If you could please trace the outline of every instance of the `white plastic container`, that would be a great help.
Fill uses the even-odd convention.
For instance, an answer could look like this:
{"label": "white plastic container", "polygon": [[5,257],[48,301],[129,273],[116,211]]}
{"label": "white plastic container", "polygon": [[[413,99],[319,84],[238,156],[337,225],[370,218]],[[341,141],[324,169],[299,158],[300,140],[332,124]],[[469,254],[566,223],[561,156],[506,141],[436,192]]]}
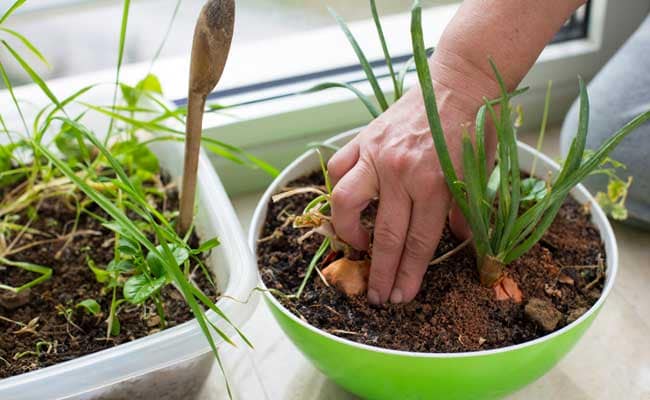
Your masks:
{"label": "white plastic container", "polygon": [[[178,326],[135,341],[32,372],[0,380],[0,400],[99,400],[153,399],[157,400],[192,399],[199,393],[214,363],[214,356],[196,321],[192,320]],[[246,304],[222,297],[217,304],[237,327],[241,326],[249,319],[257,304],[259,296],[250,296],[258,281],[256,264],[246,244],[242,230],[233,208],[220,180],[203,152],[199,160],[198,186],[198,214],[196,218],[197,234],[202,239],[219,238],[221,245],[214,249],[206,265],[215,273],[217,283],[221,293],[243,301],[248,300]],[[182,175],[183,157],[183,143],[159,142],[150,146],[160,159],[161,165],[178,183]],[[233,329],[210,310],[209,317],[221,329],[231,337],[236,337]],[[221,350],[230,346],[217,336],[213,335]]]}

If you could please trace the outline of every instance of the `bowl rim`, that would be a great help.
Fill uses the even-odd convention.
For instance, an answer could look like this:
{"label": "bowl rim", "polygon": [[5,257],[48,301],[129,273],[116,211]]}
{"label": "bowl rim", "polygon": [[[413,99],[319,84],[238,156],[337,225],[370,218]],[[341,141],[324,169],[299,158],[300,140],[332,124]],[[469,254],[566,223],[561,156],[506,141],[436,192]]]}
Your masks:
{"label": "bowl rim", "polygon": [[[393,356],[430,359],[469,358],[487,356],[521,350],[544,343],[569,332],[591,317],[601,308],[612,289],[618,270],[618,248],[616,238],[610,223],[605,213],[585,187],[580,183],[571,191],[580,193],[590,203],[592,219],[600,222],[599,230],[602,242],[606,245],[611,243],[611,255],[606,248],[607,264],[607,273],[605,285],[599,299],[582,315],[576,320],[556,331],[535,339],[514,345],[478,351],[451,353],[413,352],[383,348],[360,343],[331,334],[316,327],[304,321],[283,306],[270,292],[259,275],[259,268],[257,264],[257,242],[258,232],[266,215],[268,202],[280,183],[304,161],[315,154],[315,150],[311,149],[303,153],[288,165],[273,181],[267,188],[258,202],[249,227],[248,238],[248,243],[254,257],[261,287],[266,301],[279,310],[295,323],[315,334],[343,345],[351,346],[360,350]],[[537,156],[538,160],[556,172],[559,168],[559,164],[543,153],[522,142],[517,141],[519,151],[525,151]],[[359,133],[361,126],[338,134],[323,142],[333,144]]]}

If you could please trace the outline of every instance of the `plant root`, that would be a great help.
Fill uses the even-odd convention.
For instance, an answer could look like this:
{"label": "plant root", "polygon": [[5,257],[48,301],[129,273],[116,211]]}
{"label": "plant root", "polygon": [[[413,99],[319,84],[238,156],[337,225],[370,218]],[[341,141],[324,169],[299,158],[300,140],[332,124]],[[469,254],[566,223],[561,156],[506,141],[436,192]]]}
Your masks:
{"label": "plant root", "polygon": [[274,203],[286,198],[301,194],[311,193],[319,195],[325,195],[324,191],[317,187],[307,187],[291,188],[285,187],[281,193],[272,196],[272,200]]}
{"label": "plant root", "polygon": [[366,334],[362,333],[356,332],[338,329],[331,329],[326,331],[332,334],[340,334],[358,336],[363,336]]}
{"label": "plant root", "polygon": [[429,263],[429,267],[440,263],[444,261],[460,251],[464,248],[469,244],[471,243],[472,239],[467,239],[456,247],[448,252],[437,258],[433,260]]}
{"label": "plant root", "polygon": [[280,238],[284,235],[282,231],[286,227],[293,222],[294,217],[293,216],[289,216],[280,227],[276,228],[271,234],[265,237],[261,238],[257,240],[257,243],[263,243],[269,241],[275,240]]}
{"label": "plant root", "polygon": [[364,294],[367,290],[370,266],[370,261],[366,259],[358,261],[354,261],[344,257],[333,262],[323,269],[322,274],[329,283],[348,296],[355,296]]}

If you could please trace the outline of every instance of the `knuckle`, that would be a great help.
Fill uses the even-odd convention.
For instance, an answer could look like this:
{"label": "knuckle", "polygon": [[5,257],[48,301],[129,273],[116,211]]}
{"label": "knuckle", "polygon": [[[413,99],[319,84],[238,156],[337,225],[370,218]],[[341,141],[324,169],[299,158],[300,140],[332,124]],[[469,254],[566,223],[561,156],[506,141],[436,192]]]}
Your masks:
{"label": "knuckle", "polygon": [[372,121],[364,131],[365,134],[371,133],[375,136],[379,135],[383,135],[387,133],[390,129],[390,123],[386,122],[381,118],[377,118]]}
{"label": "knuckle", "polygon": [[342,206],[350,202],[352,198],[352,192],[345,187],[340,185],[338,185],[333,188],[331,198],[331,202],[336,206]]}
{"label": "knuckle", "polygon": [[417,186],[423,196],[427,198],[430,198],[434,196],[445,195],[448,193],[448,188],[446,180],[444,175],[441,171],[436,170],[432,171],[428,171],[422,182]]}
{"label": "knuckle", "polygon": [[398,174],[401,174],[405,172],[410,168],[412,161],[409,153],[405,151],[396,150],[394,151],[389,151],[385,152],[383,159],[385,166],[391,171]]}
{"label": "knuckle", "polygon": [[390,128],[389,124],[379,119],[377,119],[372,122],[368,126],[362,133],[362,137],[367,140],[368,143],[381,146],[388,140],[389,136]]}

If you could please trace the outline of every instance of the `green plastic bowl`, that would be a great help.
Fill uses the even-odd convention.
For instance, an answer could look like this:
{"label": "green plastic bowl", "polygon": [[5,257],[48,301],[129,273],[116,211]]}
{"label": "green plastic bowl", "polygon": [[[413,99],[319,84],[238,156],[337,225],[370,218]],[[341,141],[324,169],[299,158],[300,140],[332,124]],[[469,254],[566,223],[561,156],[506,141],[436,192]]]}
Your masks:
{"label": "green plastic bowl", "polygon": [[[345,389],[361,397],[371,399],[486,399],[501,398],[525,386],[545,374],[574,346],[591,324],[601,308],[613,285],[618,265],[618,255],[615,237],[605,214],[584,187],[580,185],[573,190],[572,194],[580,203],[591,203],[592,219],[598,228],[605,246],[607,258],[607,275],[604,290],[599,300],[579,319],[557,331],[535,340],[512,346],[491,350],[461,353],[421,353],[398,351],[365,345],[332,335],[316,328],[298,318],[283,306],[269,293],[265,293],[265,301],[281,328],[301,352],[323,373]],[[319,167],[318,159],[314,151],[309,151],[290,164],[265,192],[256,209],[249,233],[249,246],[256,252],[256,243],[263,226],[270,197],[292,180]],[[544,176],[546,171],[556,172],[559,166],[550,159],[527,145],[519,143],[520,166],[524,169],[530,168],[534,155],[537,154],[540,170]],[[342,133],[328,141],[333,144],[342,145],[352,138],[359,130]]]}

